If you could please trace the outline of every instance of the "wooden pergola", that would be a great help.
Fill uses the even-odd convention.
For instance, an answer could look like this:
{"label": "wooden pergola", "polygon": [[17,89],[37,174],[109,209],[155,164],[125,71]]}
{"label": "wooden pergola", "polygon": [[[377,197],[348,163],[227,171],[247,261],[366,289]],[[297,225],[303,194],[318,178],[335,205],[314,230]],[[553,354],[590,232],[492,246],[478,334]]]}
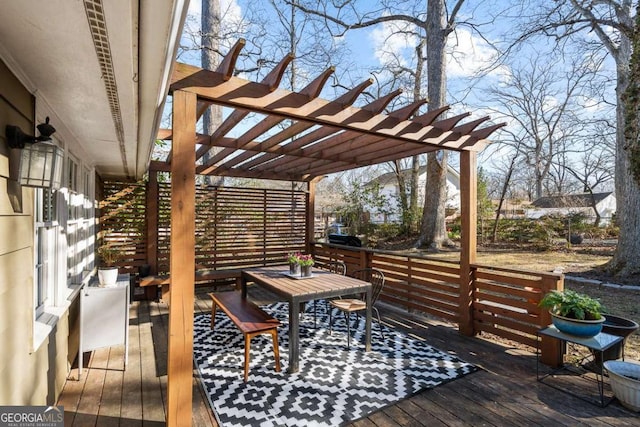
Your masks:
{"label": "wooden pergola", "polygon": [[[476,260],[476,174],[477,153],[487,145],[489,135],[504,124],[480,127],[489,117],[463,122],[470,113],[438,120],[448,106],[416,115],[417,109],[427,101],[416,102],[386,114],[381,111],[401,92],[393,92],[362,107],[353,107],[355,100],[373,81],[367,80],[331,102],[318,97],[334,68],[328,69],[300,91],[294,92],[278,88],[286,68],[293,58],[289,54],[260,82],[253,82],[233,76],[236,60],[245,42],[240,39],[214,72],[184,64],[176,64],[170,89],[173,99],[173,129],[159,131],[158,139],[172,139],[172,151],[165,162],[152,162],[151,169],[171,172],[171,244],[170,267],[171,276],[169,324],[167,426],[185,426],[191,418],[192,401],[195,244],[195,178],[197,174],[307,182],[309,186],[309,204],[313,205],[316,181],[328,174],[400,159],[444,149],[460,152],[462,230],[461,235],[461,307],[468,307],[461,315],[460,332],[471,335],[471,266]],[[196,134],[196,121],[212,103],[234,109],[212,135]],[[240,137],[230,137],[229,132],[252,112],[263,114],[263,119],[249,127]],[[222,149],[204,163],[201,159],[213,147]],[[313,216],[309,215],[307,233],[313,231]],[[288,126],[282,130],[272,129],[283,122]]]}

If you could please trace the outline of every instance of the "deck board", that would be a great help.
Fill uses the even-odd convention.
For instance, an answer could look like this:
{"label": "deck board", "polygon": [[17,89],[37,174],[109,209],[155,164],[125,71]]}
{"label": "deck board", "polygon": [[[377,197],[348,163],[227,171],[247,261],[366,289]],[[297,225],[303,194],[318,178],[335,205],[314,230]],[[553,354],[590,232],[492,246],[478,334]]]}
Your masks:
{"label": "deck board", "polygon": [[83,376],[87,376],[78,406],[76,415],[73,421],[73,426],[93,426],[97,425],[97,417],[102,398],[102,394],[106,377],[106,371],[108,360],[109,348],[103,348],[92,352],[89,363],[88,369],[83,370]]}
{"label": "deck board", "polygon": [[96,424],[97,427],[118,427],[121,416],[122,394],[122,389],[124,373],[124,345],[120,345],[109,348],[108,357],[103,388],[103,392],[101,397]]}
{"label": "deck board", "polygon": [[[482,337],[469,338],[459,334],[455,326],[445,322],[382,308],[381,313],[386,324],[479,366],[480,371],[416,395],[350,424],[355,427],[444,426],[491,426],[495,427],[520,425],[589,426],[640,426],[640,416],[623,408],[616,400],[603,409],[536,381],[536,358],[533,352],[505,345]],[[134,301],[131,306],[129,361],[126,371],[122,371],[123,346],[97,350],[92,353],[81,380],[77,381],[77,367],[73,368],[58,403],[65,406],[65,426],[164,426],[166,413],[168,307],[160,302]],[[218,427],[194,368],[192,424],[199,427]],[[194,306],[195,312],[209,312],[212,302],[207,294],[211,289],[199,289]],[[272,302],[275,296],[250,288],[250,296],[259,304]]]}
{"label": "deck board", "polygon": [[[134,319],[129,329],[129,356],[127,366],[123,376],[121,416],[120,423],[120,427],[142,427],[142,420],[139,416],[142,412],[142,396],[141,392],[142,384],[141,353],[139,328],[137,324],[139,319]],[[130,317],[137,313],[136,306],[132,306],[130,312]]]}
{"label": "deck board", "polygon": [[143,426],[152,425],[156,423],[165,422],[166,416],[164,394],[166,397],[166,362],[167,334],[158,333],[162,328],[162,316],[152,312],[156,310],[155,304],[141,304],[141,309],[139,313],[139,330],[141,346],[141,366],[143,382],[142,387],[142,408]]}

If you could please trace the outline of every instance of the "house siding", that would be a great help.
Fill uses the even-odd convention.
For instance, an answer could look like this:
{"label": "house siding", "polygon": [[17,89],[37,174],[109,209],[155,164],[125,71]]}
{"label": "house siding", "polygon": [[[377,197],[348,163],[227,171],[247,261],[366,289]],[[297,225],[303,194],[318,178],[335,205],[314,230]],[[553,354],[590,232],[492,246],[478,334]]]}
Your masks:
{"label": "house siding", "polygon": [[4,130],[7,124],[18,125],[27,133],[33,133],[35,118],[35,99],[9,70],[4,63],[0,61],[0,137],[0,237],[0,314],[0,340],[3,349],[0,353],[0,405],[53,405],[60,394],[70,368],[69,358],[69,309],[61,314],[54,329],[37,349],[33,349],[34,323],[34,189],[22,187],[22,212],[15,213],[11,201],[8,188],[9,166],[8,156],[10,150],[7,145]]}
{"label": "house siding", "polygon": [[[382,185],[380,189],[380,194],[386,197],[389,202],[387,208],[394,212],[387,216],[380,214],[372,214],[370,220],[375,223],[400,222],[400,207],[398,201],[399,190],[396,179],[388,179],[385,177],[382,181]],[[446,188],[447,192],[446,207],[459,211],[460,207],[460,182],[459,175],[451,169],[448,169],[446,177]],[[427,177],[426,168],[419,174],[418,191],[418,204],[421,208],[424,204],[426,179]]]}
{"label": "house siding", "polygon": [[[537,219],[547,215],[558,215],[565,216],[570,214],[583,213],[589,220],[594,221],[596,216],[591,206],[552,207],[537,207],[533,205],[528,209],[526,211],[526,217],[532,219]],[[607,225],[611,222],[612,218],[616,211],[616,199],[613,193],[605,197],[596,204],[596,207],[601,217],[600,225]]]}

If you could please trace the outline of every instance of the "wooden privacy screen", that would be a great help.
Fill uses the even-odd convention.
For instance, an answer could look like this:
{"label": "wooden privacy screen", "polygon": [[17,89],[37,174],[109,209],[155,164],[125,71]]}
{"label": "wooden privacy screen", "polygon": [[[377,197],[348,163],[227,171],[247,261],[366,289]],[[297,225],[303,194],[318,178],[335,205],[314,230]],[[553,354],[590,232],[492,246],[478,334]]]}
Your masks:
{"label": "wooden privacy screen", "polygon": [[[304,250],[305,236],[306,193],[298,191],[241,188],[197,187],[196,194],[196,268],[207,268],[217,270],[242,268],[286,262],[286,256],[289,250]],[[159,198],[160,202],[158,256],[159,272],[168,271],[169,254],[170,214],[168,209],[170,198],[170,184],[160,184]]]}
{"label": "wooden privacy screen", "polygon": [[[285,263],[287,252],[296,250],[303,251],[305,246],[306,192],[267,189],[204,187],[196,187],[196,267],[216,270],[243,268],[254,266]],[[146,229],[147,219],[153,221],[157,218],[158,274],[169,273],[170,233],[170,183],[160,183],[158,190],[158,212],[148,212],[145,203],[145,183],[129,183],[105,182],[104,187],[104,200],[100,202],[102,238],[122,248],[125,253],[118,264],[122,272],[137,272],[137,266],[148,262]]]}
{"label": "wooden privacy screen", "polygon": [[98,235],[98,245],[107,244],[116,247],[122,251],[116,264],[120,269],[120,273],[137,273],[138,266],[147,263],[146,244],[146,216],[145,197],[146,187],[144,183],[103,182],[103,199],[99,203],[99,223],[100,231]]}

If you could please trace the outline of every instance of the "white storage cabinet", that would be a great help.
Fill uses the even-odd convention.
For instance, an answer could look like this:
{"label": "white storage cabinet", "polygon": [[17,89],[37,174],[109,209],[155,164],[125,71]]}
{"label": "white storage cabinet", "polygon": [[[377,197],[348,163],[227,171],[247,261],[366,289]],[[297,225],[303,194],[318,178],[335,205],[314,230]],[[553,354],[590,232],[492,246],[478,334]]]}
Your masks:
{"label": "white storage cabinet", "polygon": [[83,352],[91,351],[106,347],[123,344],[125,349],[124,354],[124,366],[125,370],[128,360],[129,298],[130,275],[118,275],[118,280],[115,287],[100,287],[97,280],[91,282],[81,290],[80,311],[79,369],[78,378],[82,375],[83,365]]}

